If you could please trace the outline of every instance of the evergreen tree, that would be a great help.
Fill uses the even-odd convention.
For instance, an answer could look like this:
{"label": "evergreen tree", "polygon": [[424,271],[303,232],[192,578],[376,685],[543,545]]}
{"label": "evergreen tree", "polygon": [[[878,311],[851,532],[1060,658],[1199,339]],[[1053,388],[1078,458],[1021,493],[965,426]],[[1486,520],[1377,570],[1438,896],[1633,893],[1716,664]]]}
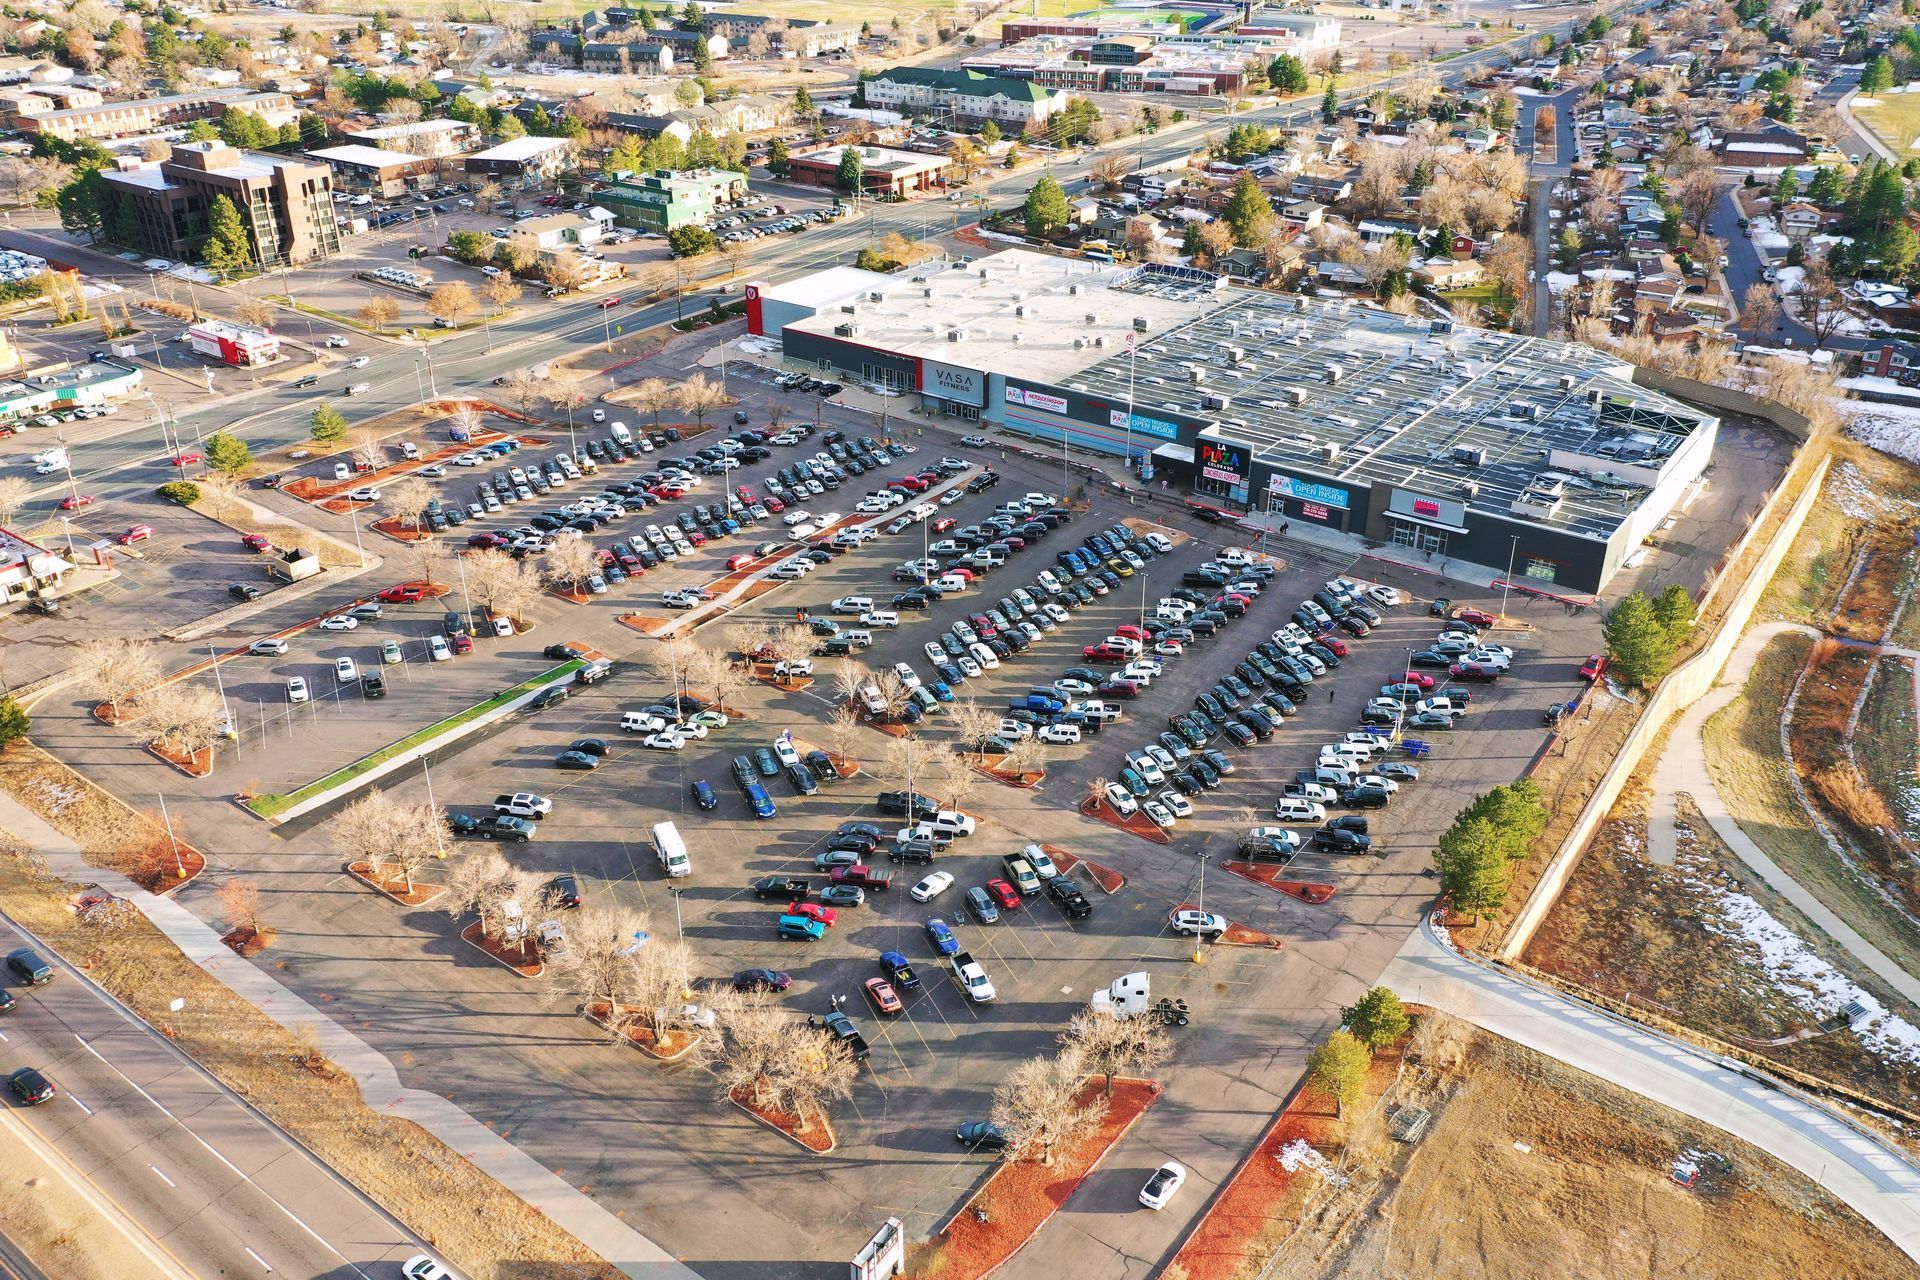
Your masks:
{"label": "evergreen tree", "polygon": [[218,470],[231,475],[240,472],[253,461],[249,447],[241,440],[227,431],[219,431],[208,437],[205,443],[205,452],[209,465]]}
{"label": "evergreen tree", "polygon": [[55,206],[63,229],[73,233],[86,233],[90,239],[99,239],[107,212],[113,203],[107,184],[97,170],[88,170],[59,189],[55,197]]}
{"label": "evergreen tree", "polygon": [[1067,223],[1072,213],[1061,185],[1050,174],[1042,176],[1030,190],[1024,204],[1023,217],[1028,235],[1047,237]]}
{"label": "evergreen tree", "polygon": [[981,127],[978,135],[982,144],[991,147],[1001,140],[1002,132],[993,120],[989,119]]}
{"label": "evergreen tree", "polygon": [[1671,583],[1653,601],[1652,610],[1672,651],[1683,645],[1691,636],[1696,615],[1696,605],[1691,593],[1681,584]]}
{"label": "evergreen tree", "polygon": [[28,713],[12,695],[0,699],[0,747],[6,746],[25,737],[30,732],[31,721]]}
{"label": "evergreen tree", "polygon": [[1321,115],[1324,122],[1330,124],[1337,119],[1339,107],[1338,95],[1333,84],[1329,82],[1322,97],[1321,108]]}
{"label": "evergreen tree", "polygon": [[1665,625],[1644,593],[1635,592],[1619,602],[1607,615],[1603,625],[1611,670],[1629,685],[1651,689],[1670,669],[1673,645]]}
{"label": "evergreen tree", "polygon": [[1276,91],[1288,94],[1299,94],[1307,91],[1310,81],[1304,64],[1299,57],[1291,54],[1280,54],[1268,64],[1267,75],[1271,87]]}
{"label": "evergreen tree", "polygon": [[203,119],[192,122],[187,131],[187,142],[203,142],[220,140],[221,133],[219,128],[213,121]]}
{"label": "evergreen tree", "polygon": [[311,414],[310,437],[319,443],[333,443],[345,438],[349,430],[349,423],[343,415],[324,402],[314,409]]}
{"label": "evergreen tree", "polygon": [[1482,817],[1463,817],[1444,833],[1436,847],[1435,856],[1443,887],[1456,910],[1475,916],[1495,910],[1504,902],[1509,880],[1508,860],[1500,831],[1490,820]]}
{"label": "evergreen tree", "polygon": [[864,164],[857,146],[847,144],[843,149],[842,156],[836,174],[836,184],[842,191],[858,192],[863,188]]}
{"label": "evergreen tree", "polygon": [[223,194],[215,196],[209,204],[208,214],[209,234],[201,249],[202,261],[219,276],[228,276],[252,266],[254,259],[247,231],[236,206],[230,198]]}
{"label": "evergreen tree", "polygon": [[1384,986],[1375,986],[1365,993],[1355,1005],[1341,1009],[1341,1023],[1361,1042],[1374,1052],[1389,1047],[1405,1035],[1412,1023],[1402,1003],[1392,990]]}
{"label": "evergreen tree", "polygon": [[1881,54],[1873,59],[1862,72],[1860,83],[1860,91],[1865,94],[1878,94],[1892,87],[1895,80],[1893,64],[1887,55]]}
{"label": "evergreen tree", "polygon": [[1367,1072],[1371,1063],[1371,1054],[1359,1039],[1345,1030],[1336,1030],[1322,1043],[1309,1052],[1307,1063],[1309,1076],[1315,1085],[1334,1099],[1336,1106],[1336,1115],[1358,1102],[1363,1094]]}
{"label": "evergreen tree", "polygon": [[1877,232],[1900,220],[1906,210],[1905,187],[1899,173],[1890,166],[1880,165],[1875,167],[1862,198],[1856,206],[1855,221],[1859,227]]}
{"label": "evergreen tree", "polygon": [[1817,169],[1809,183],[1806,193],[1807,198],[1814,203],[1824,207],[1830,206],[1842,198],[1843,191],[1840,170],[1835,166],[1823,166]]}
{"label": "evergreen tree", "polygon": [[688,0],[682,15],[681,24],[685,29],[693,31],[703,31],[706,23],[705,16],[699,5],[692,0]]}
{"label": "evergreen tree", "polygon": [[1781,173],[1775,185],[1772,200],[1776,211],[1795,200],[1798,194],[1798,182],[1793,170],[1785,167]]}
{"label": "evergreen tree", "polygon": [[1243,170],[1237,177],[1234,188],[1222,212],[1222,218],[1233,231],[1235,243],[1243,247],[1260,248],[1272,237],[1276,220],[1269,198],[1249,172]]}
{"label": "evergreen tree", "polygon": [[790,170],[790,154],[783,138],[775,136],[769,144],[766,166],[770,173],[784,177]]}
{"label": "evergreen tree", "polygon": [[793,100],[793,110],[796,116],[803,118],[811,115],[814,109],[814,105],[807,87],[803,84],[796,88]]}

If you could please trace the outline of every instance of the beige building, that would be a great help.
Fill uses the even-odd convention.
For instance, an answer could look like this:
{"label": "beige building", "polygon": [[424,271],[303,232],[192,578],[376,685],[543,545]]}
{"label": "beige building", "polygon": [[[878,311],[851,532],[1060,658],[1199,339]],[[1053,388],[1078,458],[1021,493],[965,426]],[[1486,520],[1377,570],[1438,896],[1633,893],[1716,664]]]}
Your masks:
{"label": "beige building", "polygon": [[293,99],[285,93],[255,93],[233,88],[211,88],[203,91],[64,109],[20,118],[19,127],[25,131],[65,139],[107,139],[178,127],[203,119],[217,119],[230,109],[242,109],[261,116],[276,129],[299,118]]}

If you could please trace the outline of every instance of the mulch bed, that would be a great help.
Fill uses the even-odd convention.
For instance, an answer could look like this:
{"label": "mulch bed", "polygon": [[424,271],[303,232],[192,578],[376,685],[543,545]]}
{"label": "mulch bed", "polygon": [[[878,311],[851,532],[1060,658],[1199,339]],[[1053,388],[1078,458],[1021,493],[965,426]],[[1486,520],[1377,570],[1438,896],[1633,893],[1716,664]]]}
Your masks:
{"label": "mulch bed", "polygon": [[[1285,1202],[1293,1176],[1282,1166],[1279,1153],[1298,1140],[1322,1151],[1337,1149],[1344,1140],[1344,1122],[1335,1118],[1333,1102],[1303,1081],[1245,1161],[1219,1192],[1162,1274],[1172,1280],[1234,1280],[1268,1259],[1250,1259],[1247,1252],[1272,1223],[1270,1211]],[[1398,1066],[1399,1048],[1391,1048],[1376,1055],[1367,1083],[1367,1099],[1353,1109],[1361,1112],[1391,1084]]]}
{"label": "mulch bed", "polygon": [[671,618],[633,614],[623,614],[616,617],[618,622],[644,635],[655,635],[665,630],[675,620]]}
{"label": "mulch bed", "polygon": [[370,526],[373,530],[399,541],[408,542],[420,541],[431,536],[430,532],[426,529],[406,524],[392,517],[387,517],[373,522]]}
{"label": "mulch bed", "polygon": [[[625,1042],[656,1059],[671,1062],[684,1057],[700,1043],[703,1037],[699,1033],[683,1030],[670,1030],[659,1037],[634,1014],[623,1014],[618,1034]],[[589,1003],[581,1006],[581,1015],[602,1028],[609,1027],[609,1009],[605,1003]]]}
{"label": "mulch bed", "polygon": [[189,756],[165,746],[157,741],[148,742],[146,749],[152,754],[188,776],[198,778],[208,777],[213,772],[214,752],[211,747],[203,748]]}
{"label": "mulch bed", "polygon": [[828,1155],[837,1148],[837,1138],[829,1120],[823,1114],[804,1122],[787,1112],[760,1108],[752,1104],[740,1090],[733,1090],[728,1097],[735,1105],[759,1122],[776,1131],[815,1155]]}
{"label": "mulch bed", "polygon": [[[1031,789],[1044,780],[1046,773],[1044,769],[1027,772],[1015,772],[1007,770],[1002,766],[1006,757],[967,752],[974,762],[972,766],[975,771],[1002,784],[1022,789]],[[988,763],[989,759],[997,763]]]}
{"label": "mulch bed", "polygon": [[[1279,937],[1230,921],[1226,932],[1216,939],[1214,945],[1228,945],[1262,947],[1279,950],[1286,944]],[[1187,902],[1175,906],[1174,911],[1200,910],[1199,904]]]}
{"label": "mulch bed", "polygon": [[859,776],[863,771],[863,767],[858,760],[817,746],[795,736],[793,741],[796,748],[803,756],[813,750],[823,750],[840,774],[843,780]]}
{"label": "mulch bed", "polygon": [[1103,798],[1088,797],[1080,803],[1079,810],[1083,815],[1096,818],[1118,829],[1146,840],[1163,845],[1170,843],[1170,836],[1140,812],[1124,818]]}
{"label": "mulch bed", "polygon": [[1280,866],[1269,866],[1237,861],[1228,861],[1221,864],[1225,870],[1242,878],[1288,894],[1308,903],[1318,905],[1331,900],[1337,892],[1337,885],[1282,879],[1285,868]]}
{"label": "mulch bed", "polygon": [[[1042,1228],[1159,1096],[1159,1086],[1143,1080],[1116,1079],[1108,1110],[1099,1128],[1072,1149],[1056,1152],[1053,1165],[1044,1166],[1035,1161],[1001,1162],[987,1181],[946,1224],[930,1253],[915,1260],[915,1274],[938,1274],[942,1280],[981,1280],[1017,1254]],[[1096,1077],[1084,1086],[1082,1097],[1088,1100],[1101,1094],[1102,1082]],[[980,1222],[975,1210],[984,1208],[988,1222]]]}
{"label": "mulch bed", "polygon": [[1102,890],[1109,895],[1115,894],[1128,883],[1127,877],[1120,872],[1100,862],[1071,853],[1055,845],[1042,843],[1041,848],[1064,872],[1070,872],[1076,867],[1084,867]]}
{"label": "mulch bed", "polygon": [[538,978],[544,971],[544,966],[530,942],[507,946],[483,935],[480,921],[474,921],[461,931],[462,939],[498,963],[525,978]]}
{"label": "mulch bed", "polygon": [[443,886],[424,883],[416,880],[411,891],[407,890],[405,879],[394,880],[379,876],[367,862],[358,861],[348,864],[347,869],[349,874],[403,906],[414,907],[422,906],[438,897],[443,890]]}
{"label": "mulch bed", "polygon": [[167,896],[191,883],[206,868],[206,859],[199,851],[177,840],[177,866],[160,866],[150,871],[137,868],[122,871],[131,880],[145,890],[158,896]]}
{"label": "mulch bed", "polygon": [[271,945],[276,938],[276,932],[270,927],[257,932],[251,928],[237,927],[222,936],[222,942],[241,957],[251,957],[257,955]]}

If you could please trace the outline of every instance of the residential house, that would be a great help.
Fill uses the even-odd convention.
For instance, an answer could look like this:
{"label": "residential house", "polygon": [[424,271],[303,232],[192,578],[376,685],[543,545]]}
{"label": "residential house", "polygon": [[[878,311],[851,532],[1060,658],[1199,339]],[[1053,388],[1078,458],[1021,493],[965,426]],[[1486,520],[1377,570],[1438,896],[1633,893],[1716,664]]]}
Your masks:
{"label": "residential house", "polygon": [[1313,200],[1298,199],[1286,201],[1278,210],[1281,221],[1303,233],[1308,232],[1324,224],[1327,212],[1326,206]]}
{"label": "residential house", "polygon": [[1757,172],[1773,172],[1787,166],[1804,163],[1811,154],[1810,144],[1804,136],[1787,126],[1775,123],[1760,129],[1728,132],[1720,141],[1719,150],[1723,163],[1729,167],[1742,168]]}
{"label": "residential house", "polygon": [[1480,263],[1471,259],[1460,261],[1448,258],[1428,260],[1413,269],[1413,277],[1416,283],[1437,291],[1444,291],[1472,287],[1485,281],[1485,271]]}
{"label": "residential house", "polygon": [[1818,232],[1824,218],[1819,206],[1807,201],[1793,201],[1777,212],[1776,220],[1782,232],[1792,240],[1803,241]]}

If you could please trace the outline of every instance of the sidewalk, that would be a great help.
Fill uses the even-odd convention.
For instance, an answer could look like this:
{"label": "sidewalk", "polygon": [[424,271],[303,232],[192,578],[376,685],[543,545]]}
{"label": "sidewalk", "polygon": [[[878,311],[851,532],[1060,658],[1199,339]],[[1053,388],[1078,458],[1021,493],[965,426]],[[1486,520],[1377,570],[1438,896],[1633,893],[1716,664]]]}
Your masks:
{"label": "sidewalk", "polygon": [[251,963],[235,956],[213,929],[174,900],[149,894],[115,872],[91,866],[69,839],[6,794],[0,792],[0,829],[9,830],[42,854],[53,874],[72,881],[93,882],[130,901],[192,961],[289,1030],[312,1028],[324,1055],[355,1078],[368,1106],[413,1121],[629,1275],[654,1280],[698,1280],[695,1272],[440,1095],[404,1087],[388,1059]]}
{"label": "sidewalk", "polygon": [[1751,840],[1730,815],[1706,765],[1702,729],[1709,718],[1739,696],[1755,661],[1770,640],[1789,632],[1819,637],[1820,631],[1800,624],[1773,622],[1748,631],[1730,656],[1715,688],[1687,708],[1654,769],[1652,803],[1648,818],[1648,858],[1658,865],[1673,866],[1676,858],[1677,792],[1688,793],[1717,836],[1732,849],[1742,862],[1861,964],[1906,999],[1920,1004],[1920,978],[1904,970],[1799,884]]}
{"label": "sidewalk", "polygon": [[1455,952],[1440,931],[1424,921],[1379,980],[1406,1000],[1430,1005],[1744,1140],[1813,1179],[1851,1207],[1910,1256],[1920,1260],[1920,1171],[1883,1143],[1791,1091],[1714,1059],[1711,1055],[1499,971]]}

